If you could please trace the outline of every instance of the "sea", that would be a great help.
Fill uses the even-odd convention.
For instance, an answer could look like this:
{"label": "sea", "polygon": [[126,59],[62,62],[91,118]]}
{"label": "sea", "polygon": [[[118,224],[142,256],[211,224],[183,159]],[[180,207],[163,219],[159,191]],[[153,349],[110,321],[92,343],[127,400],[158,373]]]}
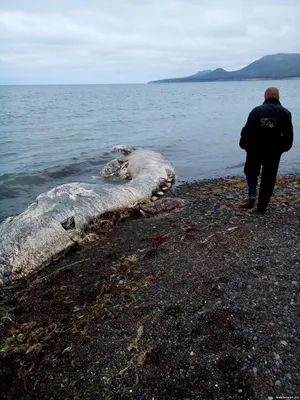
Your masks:
{"label": "sea", "polygon": [[0,219],[20,213],[40,194],[58,185],[75,181],[92,182],[105,164],[117,155],[111,151],[112,146],[119,144],[148,147],[162,152],[175,166],[177,186],[184,182],[220,177],[243,175],[244,151],[239,148],[240,133],[252,108],[262,103],[264,90],[270,86],[277,86],[280,91],[282,104],[292,112],[295,137],[293,148],[282,156],[279,173],[300,173],[299,140],[300,116],[300,80],[259,81],[160,84],[102,85],[0,86]]}

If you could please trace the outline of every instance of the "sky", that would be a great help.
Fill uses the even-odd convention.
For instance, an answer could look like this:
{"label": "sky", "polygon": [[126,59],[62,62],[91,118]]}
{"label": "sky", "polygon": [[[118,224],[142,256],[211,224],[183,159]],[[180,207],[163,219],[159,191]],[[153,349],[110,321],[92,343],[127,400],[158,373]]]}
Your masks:
{"label": "sky", "polygon": [[300,53],[300,0],[115,0],[0,0],[0,84],[31,84],[142,83],[157,79],[187,76],[205,69],[214,69],[219,67],[229,70],[239,69],[265,55],[279,53]]}

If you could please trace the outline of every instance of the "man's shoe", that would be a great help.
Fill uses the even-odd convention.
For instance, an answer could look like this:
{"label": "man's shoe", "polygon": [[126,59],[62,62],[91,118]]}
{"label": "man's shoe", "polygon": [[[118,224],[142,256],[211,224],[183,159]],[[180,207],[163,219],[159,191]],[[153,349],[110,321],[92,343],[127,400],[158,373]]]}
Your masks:
{"label": "man's shoe", "polygon": [[248,201],[240,205],[239,208],[246,209],[252,209],[254,207],[256,200],[255,198],[252,198],[248,199]]}
{"label": "man's shoe", "polygon": [[262,215],[266,213],[266,207],[262,207],[258,205],[257,209],[257,213]]}

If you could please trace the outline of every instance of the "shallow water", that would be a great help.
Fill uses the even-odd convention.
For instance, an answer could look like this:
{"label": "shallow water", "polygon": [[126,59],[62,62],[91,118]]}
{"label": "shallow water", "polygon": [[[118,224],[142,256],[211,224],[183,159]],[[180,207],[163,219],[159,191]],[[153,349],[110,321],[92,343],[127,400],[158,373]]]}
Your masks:
{"label": "shallow water", "polygon": [[148,146],[164,153],[174,164],[178,182],[190,180],[242,174],[245,154],[238,146],[240,132],[251,109],[262,102],[264,89],[271,85],[279,86],[282,104],[292,111],[295,135],[294,148],[284,155],[280,167],[280,173],[291,172],[299,173],[300,169],[298,132],[300,125],[300,80],[282,81],[225,82],[146,85],[72,85],[50,86],[0,86],[0,220],[7,216],[19,213],[34,200],[37,195],[57,185],[73,181],[93,181],[106,162],[115,157],[110,148],[117,143],[129,146]]}

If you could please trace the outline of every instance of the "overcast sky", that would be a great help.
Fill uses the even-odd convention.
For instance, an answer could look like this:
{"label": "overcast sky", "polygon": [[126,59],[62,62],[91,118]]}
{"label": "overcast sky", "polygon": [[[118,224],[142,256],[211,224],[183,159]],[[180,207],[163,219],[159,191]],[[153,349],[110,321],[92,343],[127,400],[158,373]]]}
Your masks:
{"label": "overcast sky", "polygon": [[186,76],[204,69],[213,69],[220,67],[230,70],[238,69],[267,54],[300,52],[300,0],[127,0],[0,0],[0,84],[85,83],[138,83],[161,78]]}

